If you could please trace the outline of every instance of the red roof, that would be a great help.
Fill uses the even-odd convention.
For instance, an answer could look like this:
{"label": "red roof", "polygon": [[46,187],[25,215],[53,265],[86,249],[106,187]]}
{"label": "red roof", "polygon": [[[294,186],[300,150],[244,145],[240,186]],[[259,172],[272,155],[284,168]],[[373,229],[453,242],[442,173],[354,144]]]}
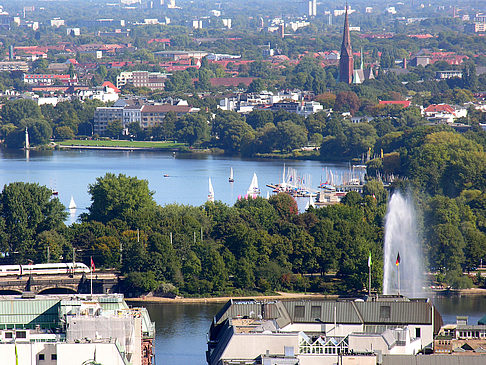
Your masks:
{"label": "red roof", "polygon": [[423,111],[426,113],[432,113],[443,112],[447,113],[454,114],[455,112],[454,108],[447,104],[433,104],[429,106]]}
{"label": "red roof", "polygon": [[108,87],[114,90],[116,94],[121,92],[120,89],[119,89],[115,86],[109,81],[105,81],[102,85],[102,87]]}
{"label": "red roof", "polygon": [[411,103],[410,101],[379,101],[379,104],[382,105],[400,105],[404,107],[409,107]]}
{"label": "red roof", "polygon": [[148,42],[148,44],[150,44],[154,42],[161,43],[162,43],[170,44],[171,40],[168,38],[153,38],[155,39],[150,39]]}

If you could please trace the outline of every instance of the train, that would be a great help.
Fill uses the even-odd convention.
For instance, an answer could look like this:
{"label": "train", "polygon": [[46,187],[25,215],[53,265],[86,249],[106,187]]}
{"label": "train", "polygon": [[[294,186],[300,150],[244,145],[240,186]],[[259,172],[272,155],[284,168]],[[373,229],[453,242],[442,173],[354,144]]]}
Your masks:
{"label": "train", "polygon": [[10,276],[17,275],[15,276],[28,275],[42,275],[63,274],[86,273],[90,273],[90,268],[83,263],[76,262],[74,263],[53,263],[43,264],[21,265],[0,265],[0,277]]}

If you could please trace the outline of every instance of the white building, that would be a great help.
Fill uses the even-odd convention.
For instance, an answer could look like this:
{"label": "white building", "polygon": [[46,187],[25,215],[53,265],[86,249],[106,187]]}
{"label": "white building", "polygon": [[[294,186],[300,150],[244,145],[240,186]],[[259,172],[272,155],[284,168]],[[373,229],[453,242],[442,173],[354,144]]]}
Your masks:
{"label": "white building", "polygon": [[67,27],[66,32],[67,35],[78,36],[80,35],[80,28],[68,28]]}
{"label": "white building", "polygon": [[230,18],[226,18],[222,19],[223,24],[226,28],[231,29],[232,27],[232,19]]}
{"label": "white building", "polygon": [[308,16],[311,17],[316,16],[317,14],[317,4],[316,0],[309,0],[308,3]]}
{"label": "white building", "polygon": [[50,21],[51,28],[52,27],[58,28],[65,25],[65,21],[64,20],[59,18],[56,18],[51,20]]}
{"label": "white building", "polygon": [[303,102],[297,109],[297,114],[301,115],[305,117],[323,110],[323,106],[318,102],[312,101],[308,102]]}
{"label": "white building", "polygon": [[90,364],[94,363],[120,365],[130,364],[135,365],[152,364],[152,342],[154,335],[154,326],[144,308],[130,309],[123,300],[123,295],[95,295],[91,296],[72,294],[68,295],[39,295],[30,299],[13,296],[0,296],[0,308],[3,308],[0,318],[0,356],[2,364],[73,365]]}
{"label": "white building", "polygon": [[440,315],[426,299],[409,299],[398,296],[389,296],[362,300],[299,300],[258,302],[253,300],[237,301],[230,300],[215,317],[209,331],[207,359],[209,365],[237,363],[254,364],[260,359],[269,357],[284,358],[286,362],[269,362],[273,364],[326,365],[337,364],[376,364],[378,355],[393,355],[400,354],[415,355],[419,350],[432,345],[434,334],[438,332],[442,323]]}
{"label": "white building", "polygon": [[293,21],[295,22],[290,22],[289,25],[294,32],[299,29],[302,28],[306,27],[310,25],[310,22],[306,21]]}

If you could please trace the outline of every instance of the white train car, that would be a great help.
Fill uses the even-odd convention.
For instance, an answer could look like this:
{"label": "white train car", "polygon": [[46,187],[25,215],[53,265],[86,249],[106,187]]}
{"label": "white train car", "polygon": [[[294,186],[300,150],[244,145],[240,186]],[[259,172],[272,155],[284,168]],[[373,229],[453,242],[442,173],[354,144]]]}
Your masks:
{"label": "white train car", "polygon": [[53,263],[45,264],[23,265],[0,265],[0,277],[15,275],[19,276],[22,275],[49,275],[62,274],[85,273],[89,273],[90,271],[89,267],[83,263],[76,262],[75,264],[71,263]]}

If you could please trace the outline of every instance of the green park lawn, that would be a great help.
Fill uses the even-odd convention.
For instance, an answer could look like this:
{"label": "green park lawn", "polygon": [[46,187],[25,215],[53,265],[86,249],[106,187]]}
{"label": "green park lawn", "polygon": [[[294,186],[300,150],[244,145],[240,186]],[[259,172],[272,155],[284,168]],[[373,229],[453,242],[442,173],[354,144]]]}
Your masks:
{"label": "green park lawn", "polygon": [[178,148],[186,145],[182,143],[170,142],[162,142],[156,141],[152,142],[148,141],[137,141],[115,140],[64,140],[56,143],[62,146],[82,146],[105,147],[117,147],[140,148],[158,148],[169,149]]}

